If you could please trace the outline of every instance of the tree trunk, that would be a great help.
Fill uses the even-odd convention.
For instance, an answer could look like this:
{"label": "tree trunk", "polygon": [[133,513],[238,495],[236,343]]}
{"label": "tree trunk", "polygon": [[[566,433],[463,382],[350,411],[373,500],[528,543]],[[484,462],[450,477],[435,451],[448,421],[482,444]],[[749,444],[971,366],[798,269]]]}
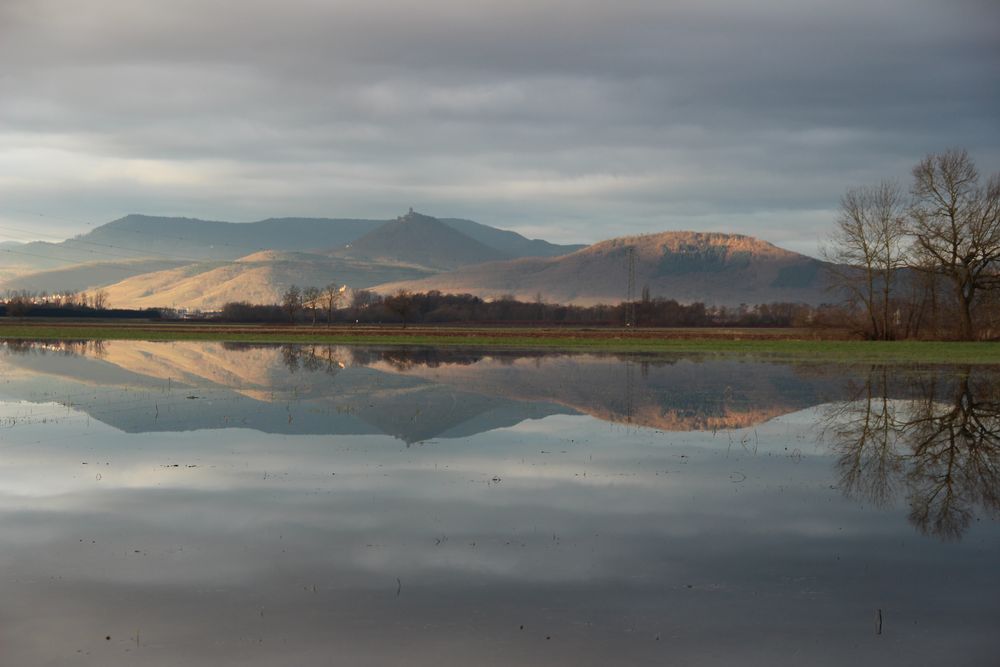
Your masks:
{"label": "tree trunk", "polygon": [[890,294],[890,283],[888,273],[883,278],[884,282],[883,291],[883,340],[890,340],[890,302],[889,298]]}
{"label": "tree trunk", "polygon": [[960,339],[968,341],[974,340],[974,332],[971,314],[971,298],[965,294],[964,286],[959,285],[957,291],[960,320]]}
{"label": "tree trunk", "polygon": [[880,336],[876,306],[874,299],[875,291],[874,280],[872,272],[870,267],[868,267],[866,276],[867,284],[867,293],[866,304],[870,321],[872,326],[871,339],[878,340]]}

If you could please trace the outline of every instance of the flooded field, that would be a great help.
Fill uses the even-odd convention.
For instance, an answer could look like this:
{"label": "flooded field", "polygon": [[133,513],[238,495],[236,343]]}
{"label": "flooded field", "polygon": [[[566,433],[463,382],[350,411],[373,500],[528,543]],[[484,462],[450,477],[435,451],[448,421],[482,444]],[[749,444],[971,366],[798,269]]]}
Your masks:
{"label": "flooded field", "polygon": [[1000,663],[1000,367],[788,364],[737,356],[674,357],[307,346],[124,342],[0,344],[0,665],[465,665],[735,665],[987,665]]}

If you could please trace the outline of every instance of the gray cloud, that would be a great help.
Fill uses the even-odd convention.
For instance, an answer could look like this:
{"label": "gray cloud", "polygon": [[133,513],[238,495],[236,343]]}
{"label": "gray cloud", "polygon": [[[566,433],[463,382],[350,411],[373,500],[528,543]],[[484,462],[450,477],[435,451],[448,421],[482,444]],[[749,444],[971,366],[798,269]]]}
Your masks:
{"label": "gray cloud", "polygon": [[810,251],[829,225],[843,189],[885,176],[906,180],[909,167],[926,152],[966,145],[986,172],[1000,165],[995,119],[1000,116],[1000,10],[991,2],[780,3],[630,2],[367,2],[147,2],[98,0],[68,12],[64,3],[6,0],[0,14],[0,225],[36,224],[43,213],[48,234],[72,233],[128,212],[172,213],[238,220],[280,215],[392,216],[411,204],[432,214],[467,217],[561,240],[594,240],[614,234],[675,228],[718,229],[756,234],[795,249]]}

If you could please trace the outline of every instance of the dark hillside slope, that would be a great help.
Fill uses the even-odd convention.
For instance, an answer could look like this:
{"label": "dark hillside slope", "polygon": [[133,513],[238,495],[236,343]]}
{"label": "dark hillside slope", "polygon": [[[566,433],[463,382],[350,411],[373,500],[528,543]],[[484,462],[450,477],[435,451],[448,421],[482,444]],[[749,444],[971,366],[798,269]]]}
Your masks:
{"label": "dark hillside slope", "polygon": [[347,257],[422,266],[442,270],[508,258],[507,254],[483,244],[435,218],[411,212],[385,224],[342,248],[337,254]]}

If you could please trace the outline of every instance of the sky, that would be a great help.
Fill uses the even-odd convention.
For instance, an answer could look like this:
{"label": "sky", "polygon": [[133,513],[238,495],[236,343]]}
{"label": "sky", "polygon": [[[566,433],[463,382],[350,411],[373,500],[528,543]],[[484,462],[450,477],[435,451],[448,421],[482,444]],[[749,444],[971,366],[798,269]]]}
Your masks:
{"label": "sky", "polygon": [[927,153],[964,146],[986,174],[1000,171],[1000,3],[993,0],[776,1],[556,0],[372,0],[349,2],[310,0],[86,0],[0,0],[0,240],[61,239],[133,212],[239,221],[288,216],[392,218],[411,207],[433,216],[466,218],[558,242],[590,242],[626,234],[679,230],[744,232],[811,255],[833,226],[839,199],[847,188],[889,178],[908,186],[911,166]]}

